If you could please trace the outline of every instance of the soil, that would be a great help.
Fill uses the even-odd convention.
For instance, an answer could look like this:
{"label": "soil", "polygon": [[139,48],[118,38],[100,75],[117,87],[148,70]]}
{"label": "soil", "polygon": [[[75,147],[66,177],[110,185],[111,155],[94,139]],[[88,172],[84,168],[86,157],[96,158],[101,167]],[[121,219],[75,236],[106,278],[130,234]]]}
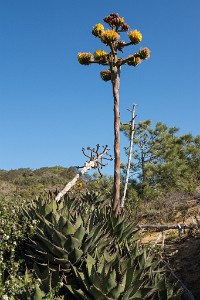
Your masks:
{"label": "soil", "polygon": [[[166,252],[169,264],[174,272],[177,276],[191,292],[195,299],[198,300],[200,299],[200,232],[196,232],[193,236],[183,239],[179,241],[175,241],[167,242],[166,247]],[[169,256],[169,253],[174,253],[173,255]]]}
{"label": "soil", "polygon": [[[200,300],[200,229],[195,229],[192,231],[183,232],[179,238],[178,235],[177,230],[169,230],[165,232],[165,238],[163,241],[162,235],[158,232],[154,232],[148,233],[146,232],[145,236],[141,239],[141,243],[154,245],[154,246],[163,248],[163,258],[168,264],[170,268],[173,272],[181,281],[191,293],[195,300]],[[192,205],[188,210],[188,215],[191,216],[184,221],[188,225],[195,222],[200,224],[200,206],[198,202],[196,202],[196,205]],[[172,224],[176,224],[180,221],[177,214],[177,222]]]}

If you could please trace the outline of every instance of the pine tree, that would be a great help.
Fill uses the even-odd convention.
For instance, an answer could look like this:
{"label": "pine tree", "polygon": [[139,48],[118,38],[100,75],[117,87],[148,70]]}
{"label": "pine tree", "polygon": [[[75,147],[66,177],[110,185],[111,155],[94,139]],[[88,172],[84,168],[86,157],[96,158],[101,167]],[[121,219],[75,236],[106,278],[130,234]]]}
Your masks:
{"label": "pine tree", "polygon": [[[135,134],[133,152],[133,160],[131,166],[132,174],[136,181],[136,185],[142,197],[147,197],[155,191],[158,193],[165,193],[173,190],[186,191],[191,191],[198,185],[200,177],[200,136],[193,137],[191,134],[179,135],[178,134],[179,129],[175,127],[168,127],[164,124],[160,122],[153,127],[150,120],[146,120],[137,124],[135,130]],[[129,138],[129,133],[127,128],[122,128],[126,136]]]}

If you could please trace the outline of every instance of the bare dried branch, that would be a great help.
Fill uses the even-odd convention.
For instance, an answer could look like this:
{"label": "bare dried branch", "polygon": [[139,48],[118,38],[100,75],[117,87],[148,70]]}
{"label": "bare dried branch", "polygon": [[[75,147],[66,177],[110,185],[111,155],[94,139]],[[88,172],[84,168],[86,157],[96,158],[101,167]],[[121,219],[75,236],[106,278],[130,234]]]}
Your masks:
{"label": "bare dried branch", "polygon": [[89,170],[92,169],[96,169],[96,167],[101,175],[100,169],[103,169],[101,168],[107,164],[103,164],[99,161],[103,161],[104,159],[108,160],[112,160],[112,158],[107,158],[111,156],[107,153],[109,151],[108,146],[103,146],[103,150],[100,154],[99,152],[100,146],[98,143],[96,146],[96,150],[95,148],[87,147],[87,150],[90,151],[90,155],[89,155],[85,152],[85,148],[82,148],[82,151],[84,155],[85,156],[90,159],[89,160],[88,162],[85,162],[84,166],[83,166],[81,171],[72,179],[56,197],[55,200],[58,202],[60,202],[62,197],[75,185],[79,178]]}
{"label": "bare dried branch", "polygon": [[132,151],[133,145],[133,139],[135,131],[135,110],[137,105],[135,104],[133,104],[132,110],[128,110],[131,112],[132,116],[132,118],[130,124],[130,143],[129,152],[128,163],[127,167],[125,183],[123,195],[121,201],[121,207],[124,207],[124,203],[125,201],[126,195],[128,184],[130,170],[131,164]]}

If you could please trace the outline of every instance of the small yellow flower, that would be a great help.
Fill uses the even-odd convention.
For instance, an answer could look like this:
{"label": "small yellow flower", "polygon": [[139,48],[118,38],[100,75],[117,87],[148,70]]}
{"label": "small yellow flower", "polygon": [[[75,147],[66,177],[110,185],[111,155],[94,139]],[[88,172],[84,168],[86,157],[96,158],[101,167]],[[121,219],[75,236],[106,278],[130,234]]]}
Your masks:
{"label": "small yellow flower", "polygon": [[141,63],[141,58],[138,56],[131,55],[128,57],[128,61],[127,64],[131,66],[136,66]]}
{"label": "small yellow flower", "polygon": [[106,51],[102,50],[96,50],[94,53],[94,58],[96,61],[100,61],[105,62],[107,61],[107,57],[108,53]]}
{"label": "small yellow flower", "polygon": [[142,40],[142,35],[138,30],[134,30],[130,32],[128,36],[129,36],[130,39],[133,44],[137,44],[141,42]]}
{"label": "small yellow flower", "polygon": [[105,81],[107,81],[111,80],[111,71],[109,70],[104,70],[100,72],[101,79]]}
{"label": "small yellow flower", "polygon": [[116,32],[113,30],[108,30],[104,31],[101,35],[101,41],[106,44],[109,45],[116,41],[120,38],[120,35]]}
{"label": "small yellow flower", "polygon": [[79,52],[78,55],[78,60],[80,64],[85,65],[89,65],[91,62],[93,58],[92,54],[88,52]]}
{"label": "small yellow flower", "polygon": [[78,185],[78,186],[80,189],[84,186],[83,185],[81,181]]}
{"label": "small yellow flower", "polygon": [[97,37],[101,37],[101,35],[104,31],[104,26],[100,23],[99,23],[95,25],[92,30],[92,34]]}
{"label": "small yellow flower", "polygon": [[143,48],[143,49],[139,51],[140,58],[144,60],[148,59],[150,56],[150,50],[147,48]]}

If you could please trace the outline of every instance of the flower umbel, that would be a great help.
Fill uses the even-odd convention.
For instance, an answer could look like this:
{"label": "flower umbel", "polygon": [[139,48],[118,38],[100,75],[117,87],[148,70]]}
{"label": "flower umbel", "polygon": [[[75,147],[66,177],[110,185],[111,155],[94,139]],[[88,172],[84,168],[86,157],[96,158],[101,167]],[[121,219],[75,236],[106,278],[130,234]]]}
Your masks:
{"label": "flower umbel", "polygon": [[104,20],[107,24],[108,23],[111,28],[114,28],[114,26],[119,27],[123,25],[124,23],[124,18],[119,17],[119,14],[117,13],[113,13],[109,15],[104,18]]}
{"label": "flower umbel", "polygon": [[132,43],[136,45],[137,44],[141,42],[142,40],[142,35],[138,30],[134,30],[130,32],[129,35],[128,35]]}
{"label": "flower umbel", "polygon": [[88,52],[79,52],[78,55],[78,60],[80,64],[85,65],[89,65],[91,62],[93,58],[92,54]]}
{"label": "flower umbel", "polygon": [[99,23],[95,25],[92,30],[92,34],[97,37],[101,37],[101,35],[104,31],[104,26],[100,23]]}
{"label": "flower umbel", "polygon": [[101,41],[105,44],[109,45],[113,43],[119,39],[120,37],[120,36],[116,31],[112,30],[108,30],[104,31],[101,35]]}
{"label": "flower umbel", "polygon": [[150,50],[147,48],[143,48],[143,49],[139,51],[140,58],[144,60],[148,59],[150,56]]}
{"label": "flower umbel", "polygon": [[101,75],[102,80],[107,81],[111,80],[111,71],[109,70],[104,70],[100,72],[100,77]]}
{"label": "flower umbel", "polygon": [[131,55],[127,57],[129,58],[128,59],[127,64],[131,66],[136,66],[141,63],[141,58],[139,56]]}
{"label": "flower umbel", "polygon": [[94,53],[94,60],[99,61],[106,63],[107,62],[107,58],[108,54],[106,51],[102,50],[96,50]]}

